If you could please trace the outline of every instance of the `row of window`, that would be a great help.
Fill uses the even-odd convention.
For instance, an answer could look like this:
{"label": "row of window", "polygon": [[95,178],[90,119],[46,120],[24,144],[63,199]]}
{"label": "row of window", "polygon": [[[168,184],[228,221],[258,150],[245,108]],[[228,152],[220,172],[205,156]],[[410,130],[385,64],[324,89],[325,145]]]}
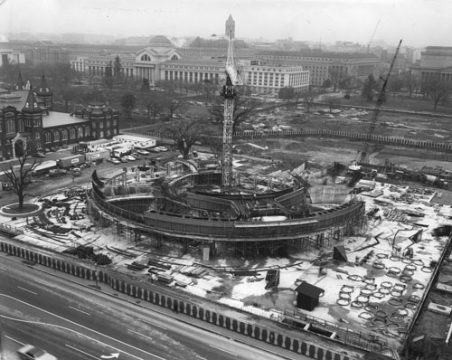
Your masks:
{"label": "row of window", "polygon": [[[39,120],[25,119],[26,120],[21,119],[18,119],[17,124],[17,128],[15,119],[11,118],[7,118],[5,122],[5,130],[7,135],[11,135],[16,133],[19,132],[23,132],[25,131],[25,127],[29,128],[36,127],[42,127],[42,122],[39,118]],[[1,132],[1,127],[0,130]]]}
{"label": "row of window", "polygon": [[201,82],[205,80],[209,80],[218,84],[219,80],[219,73],[203,73],[193,72],[171,71],[165,70],[164,75],[164,79],[168,81],[177,80],[182,80],[185,82]]}
{"label": "row of window", "polygon": [[[80,127],[77,128],[63,129],[60,131],[57,130],[44,132],[44,137],[45,143],[60,142],[60,141],[64,142],[69,140],[84,139],[91,136],[91,132],[90,128],[85,126],[84,128]],[[118,129],[107,129],[99,131],[99,138],[108,137],[113,135],[117,135],[119,133]]]}

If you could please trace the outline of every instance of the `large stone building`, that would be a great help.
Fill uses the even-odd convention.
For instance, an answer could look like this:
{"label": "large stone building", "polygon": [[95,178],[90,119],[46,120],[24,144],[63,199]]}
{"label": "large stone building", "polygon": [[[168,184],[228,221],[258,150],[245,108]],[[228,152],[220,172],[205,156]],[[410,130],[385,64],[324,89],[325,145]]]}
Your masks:
{"label": "large stone building", "polygon": [[349,76],[364,80],[369,74],[378,75],[378,69],[380,61],[375,55],[364,53],[344,53],[316,51],[280,51],[264,50],[257,53],[256,57],[261,64],[284,66],[301,66],[310,73],[310,85],[317,86],[322,86],[327,79],[332,80],[333,76],[341,78]]}
{"label": "large stone building", "polygon": [[[128,54],[124,55],[111,54],[102,56],[78,57],[71,62],[72,68],[89,76],[104,76],[108,67],[113,66],[116,56],[120,57],[123,76],[137,80],[148,79],[151,85],[160,80],[177,81],[188,83],[200,83],[208,81],[217,85],[224,76],[224,70],[227,48],[221,49],[211,48],[203,50],[203,56],[177,49],[169,40],[162,36],[155,36],[148,46],[137,51],[133,56]],[[252,61],[239,59],[239,64],[246,84],[252,86],[254,92],[275,93],[282,87],[290,86],[300,91],[308,87],[309,83],[309,73],[300,66],[263,66],[251,65]],[[209,52],[213,54],[215,56],[208,56]]]}
{"label": "large stone building", "polygon": [[15,50],[9,49],[0,49],[0,67],[10,64],[24,64],[25,62],[25,57],[24,53]]}
{"label": "large stone building", "polygon": [[309,83],[310,73],[301,66],[251,65],[246,67],[244,72],[245,76],[244,83],[250,87],[251,91],[258,93],[277,93],[283,87],[293,88],[295,92],[302,92],[308,89]]}
{"label": "large stone building", "polygon": [[20,52],[24,54],[26,62],[30,63],[34,65],[45,63],[46,64],[65,64],[69,63],[69,53],[68,49],[67,49],[48,41],[35,42],[37,43],[22,45],[24,44],[18,44],[17,47],[20,51]]}
{"label": "large stone building", "polygon": [[[346,77],[351,77],[363,80],[371,74],[378,77],[381,60],[373,54],[365,52],[358,53],[332,52],[304,49],[299,51],[261,50],[251,47],[241,40],[234,40],[235,48],[235,55],[239,63],[246,83],[253,86],[255,92],[277,92],[280,87],[292,86],[299,90],[305,89],[310,85],[322,87],[327,79],[335,82]],[[196,38],[189,47],[178,48],[163,35],[152,37],[147,47],[139,49],[134,53],[117,53],[77,56],[71,62],[73,69],[90,76],[103,76],[108,66],[112,64],[116,56],[120,57],[123,75],[129,78],[138,80],[147,79],[152,84],[160,80],[175,80],[183,82],[201,82],[206,80],[218,82],[224,74],[224,65],[227,54],[227,39],[220,37],[209,39]],[[230,15],[225,24],[225,33],[235,34],[235,23]]]}
{"label": "large stone building", "polygon": [[13,158],[13,140],[19,134],[35,144],[36,150],[45,151],[52,150],[82,141],[113,137],[119,133],[119,113],[103,104],[93,103],[78,112],[71,114],[52,111],[53,94],[47,83],[43,75],[40,85],[35,89],[24,85],[20,75],[15,91],[0,93],[0,158],[4,160]]}
{"label": "large stone building", "polygon": [[421,76],[421,82],[424,83],[430,79],[434,77],[439,78],[446,81],[452,85],[452,47],[430,46],[421,53],[421,57],[419,66],[411,68]]}

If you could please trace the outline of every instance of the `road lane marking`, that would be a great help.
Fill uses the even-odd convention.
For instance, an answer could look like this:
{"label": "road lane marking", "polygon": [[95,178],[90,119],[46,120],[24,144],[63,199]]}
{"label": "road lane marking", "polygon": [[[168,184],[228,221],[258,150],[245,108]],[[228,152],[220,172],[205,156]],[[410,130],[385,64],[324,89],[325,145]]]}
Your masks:
{"label": "road lane marking", "polygon": [[18,288],[24,291],[31,293],[35,295],[39,295],[37,293],[31,290],[24,288],[20,286],[18,286]]}
{"label": "road lane marking", "polygon": [[221,348],[223,347],[219,347],[212,345],[210,345],[208,346],[216,350],[220,350],[234,356],[235,357],[239,356],[237,354],[237,353],[231,351],[227,349]]}
{"label": "road lane marking", "polygon": [[9,339],[10,340],[19,344],[20,345],[24,346],[25,344],[18,340],[11,337],[7,335],[4,335],[4,337]]}
{"label": "road lane marking", "polygon": [[95,356],[88,353],[84,351],[72,346],[68,344],[65,344],[65,346],[69,348],[85,355],[95,359],[97,360],[99,359],[98,356]]}
{"label": "road lane marking", "polygon": [[[137,347],[114,338],[71,320],[26,302],[12,296],[1,293],[0,294],[1,297],[5,297],[11,299],[48,314],[72,324],[77,326],[83,329],[88,330],[95,334],[116,342],[122,345],[151,356],[151,357],[160,359],[161,360],[168,360],[157,355],[144,350]],[[78,331],[62,326],[54,324],[26,320],[0,315],[0,318],[4,318],[22,322],[31,323],[42,324],[56,327],[66,329],[82,336],[93,339],[93,340],[106,346],[140,360],[144,360],[142,358],[106,343]]]}
{"label": "road lane marking", "polygon": [[169,330],[169,328],[167,326],[160,324],[159,320],[152,323],[148,321],[144,320],[142,320],[142,322],[153,327],[155,327],[156,326],[165,330]]}
{"label": "road lane marking", "polygon": [[89,316],[90,315],[89,313],[77,308],[70,306],[68,307],[70,308],[77,311],[87,315]]}

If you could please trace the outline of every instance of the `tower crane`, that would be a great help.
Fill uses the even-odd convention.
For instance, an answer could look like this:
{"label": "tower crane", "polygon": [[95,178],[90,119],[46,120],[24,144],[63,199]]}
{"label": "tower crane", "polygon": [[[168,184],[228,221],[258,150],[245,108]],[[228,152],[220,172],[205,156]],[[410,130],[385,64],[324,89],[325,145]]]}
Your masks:
{"label": "tower crane", "polygon": [[380,23],[381,19],[380,18],[377,22],[377,23],[371,36],[367,46],[367,53],[371,52],[370,51],[370,47],[373,40],[376,34],[378,27]]}
{"label": "tower crane", "polygon": [[394,65],[403,40],[400,40],[393,57],[390,66],[383,83],[377,99],[375,107],[373,113],[370,125],[366,138],[366,140],[363,151],[360,154],[357,161],[358,163],[367,164],[369,163],[369,155],[370,145],[374,131],[375,131],[376,123],[381,107],[385,100],[385,94],[388,81]]}
{"label": "tower crane", "polygon": [[235,101],[237,94],[235,86],[243,85],[243,81],[235,63],[234,54],[234,48],[233,44],[234,38],[234,31],[232,30],[227,32],[228,42],[228,47],[227,58],[225,68],[226,82],[222,89],[221,95],[224,97],[224,110],[223,133],[222,173],[222,185],[224,189],[230,188],[233,184],[232,159],[232,147],[233,117]]}

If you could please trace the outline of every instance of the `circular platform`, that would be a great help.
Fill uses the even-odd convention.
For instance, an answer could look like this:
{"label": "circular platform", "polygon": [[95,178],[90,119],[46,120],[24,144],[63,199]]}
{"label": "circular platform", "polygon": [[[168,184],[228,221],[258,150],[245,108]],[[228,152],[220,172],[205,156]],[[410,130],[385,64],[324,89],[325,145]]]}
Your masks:
{"label": "circular platform", "polygon": [[19,209],[19,203],[9,204],[4,206],[0,208],[0,215],[10,217],[23,218],[35,215],[40,212],[42,208],[42,204],[28,203],[24,203],[22,209]]}

